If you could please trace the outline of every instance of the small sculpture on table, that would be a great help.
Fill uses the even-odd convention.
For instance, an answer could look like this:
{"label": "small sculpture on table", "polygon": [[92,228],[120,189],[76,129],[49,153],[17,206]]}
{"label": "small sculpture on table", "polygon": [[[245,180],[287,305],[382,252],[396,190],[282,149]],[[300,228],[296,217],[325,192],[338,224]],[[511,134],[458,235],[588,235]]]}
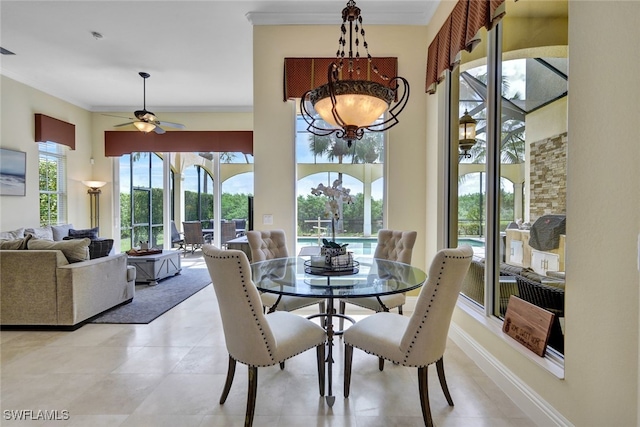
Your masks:
{"label": "small sculpture on table", "polygon": [[326,205],[326,214],[331,216],[332,226],[332,240],[323,239],[320,256],[312,256],[309,265],[309,272],[352,272],[354,269],[354,263],[352,253],[347,251],[348,244],[340,244],[336,243],[335,231],[337,222],[340,218],[343,203],[353,203],[353,199],[350,194],[350,189],[343,188],[341,179],[336,179],[333,183],[331,187],[325,186],[321,183],[315,188],[312,188],[312,194],[318,196],[324,196],[328,198]]}

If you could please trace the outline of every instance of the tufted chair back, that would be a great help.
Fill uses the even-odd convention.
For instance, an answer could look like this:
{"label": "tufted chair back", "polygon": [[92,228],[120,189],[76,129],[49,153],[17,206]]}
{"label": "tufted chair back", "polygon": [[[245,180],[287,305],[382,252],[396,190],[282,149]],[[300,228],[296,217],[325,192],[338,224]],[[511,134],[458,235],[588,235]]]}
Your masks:
{"label": "tufted chair back", "polygon": [[374,258],[380,258],[400,262],[407,264],[411,264],[412,252],[417,236],[417,231],[401,231],[382,229],[378,231],[378,241],[376,249],[374,253]]}
{"label": "tufted chair back", "polygon": [[203,254],[213,285],[219,305],[227,349],[229,354],[233,359],[250,366],[269,366],[278,362],[274,357],[273,351],[276,347],[275,338],[263,313],[261,298],[259,293],[251,279],[251,272],[248,260],[244,252],[237,250],[221,250],[212,245],[203,245]]}
{"label": "tufted chair back", "polygon": [[448,331],[454,307],[464,279],[472,260],[473,252],[471,246],[463,246],[456,249],[442,249],[435,256],[430,266],[427,281],[422,288],[417,300],[415,309],[410,319],[400,344],[400,349],[404,354],[404,360],[402,364],[406,366],[425,366],[435,362],[443,356],[445,350]]}
{"label": "tufted chair back", "polygon": [[253,230],[246,233],[251,252],[252,262],[262,261],[277,258],[285,258],[289,256],[286,244],[286,236],[283,230],[273,230],[263,231]]}

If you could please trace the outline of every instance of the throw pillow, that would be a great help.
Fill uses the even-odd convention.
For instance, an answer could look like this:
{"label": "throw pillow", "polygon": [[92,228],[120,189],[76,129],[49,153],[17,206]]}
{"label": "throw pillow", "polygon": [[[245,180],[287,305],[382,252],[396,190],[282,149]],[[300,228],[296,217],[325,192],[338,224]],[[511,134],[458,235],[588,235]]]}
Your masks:
{"label": "throw pillow", "polygon": [[91,241],[89,245],[89,253],[90,259],[93,259],[108,256],[113,246],[114,240],[112,239],[100,238]]}
{"label": "throw pillow", "polygon": [[43,239],[53,241],[53,234],[51,226],[48,225],[43,227],[27,228],[25,229],[25,233],[31,234],[34,238],[39,239]]}
{"label": "throw pillow", "polygon": [[32,235],[27,235],[21,239],[0,239],[0,250],[27,250],[27,242],[31,239]]}
{"label": "throw pillow", "polygon": [[89,251],[88,247],[91,241],[89,238],[58,241],[57,242],[40,239],[35,239],[33,238],[28,241],[27,246],[29,250],[61,250],[67,259],[69,263],[71,263],[89,260]]}
{"label": "throw pillow", "polygon": [[63,238],[69,235],[69,230],[74,228],[72,224],[64,224],[62,225],[52,225],[53,239],[55,241],[59,241],[63,240]]}
{"label": "throw pillow", "polygon": [[100,227],[94,227],[96,228],[86,229],[76,230],[72,228],[68,230],[68,235],[69,237],[78,238],[85,238],[85,237],[89,238],[93,240],[98,238],[99,228]]}
{"label": "throw pillow", "polygon": [[24,228],[20,228],[13,231],[1,232],[0,233],[0,239],[3,240],[11,240],[20,239],[25,237],[25,230]]}

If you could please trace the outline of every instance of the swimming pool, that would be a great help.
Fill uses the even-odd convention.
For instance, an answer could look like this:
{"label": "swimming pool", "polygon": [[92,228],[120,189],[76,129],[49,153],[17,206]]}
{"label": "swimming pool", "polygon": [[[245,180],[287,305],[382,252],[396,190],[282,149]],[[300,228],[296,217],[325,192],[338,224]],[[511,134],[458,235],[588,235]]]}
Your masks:
{"label": "swimming pool", "polygon": [[[348,243],[348,251],[352,251],[354,255],[373,255],[377,244],[377,236],[370,237],[340,237],[336,238],[336,241],[341,244]],[[315,246],[322,245],[321,238],[319,242],[317,237],[298,237],[297,242],[297,249],[296,253],[299,252],[300,248],[307,246]]]}

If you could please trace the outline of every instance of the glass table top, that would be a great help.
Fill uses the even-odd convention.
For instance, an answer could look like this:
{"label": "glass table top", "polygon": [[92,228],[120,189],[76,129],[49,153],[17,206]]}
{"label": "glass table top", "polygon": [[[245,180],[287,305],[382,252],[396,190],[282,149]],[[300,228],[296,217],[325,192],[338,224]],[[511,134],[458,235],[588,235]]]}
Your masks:
{"label": "glass table top", "polygon": [[251,264],[252,278],[256,286],[260,291],[275,294],[319,298],[350,298],[387,295],[409,291],[420,287],[426,281],[426,273],[420,269],[410,265],[388,260],[365,258],[355,259],[359,264],[353,274],[327,275],[308,274],[309,268],[305,269],[305,258],[292,257],[275,259],[258,262]]}

